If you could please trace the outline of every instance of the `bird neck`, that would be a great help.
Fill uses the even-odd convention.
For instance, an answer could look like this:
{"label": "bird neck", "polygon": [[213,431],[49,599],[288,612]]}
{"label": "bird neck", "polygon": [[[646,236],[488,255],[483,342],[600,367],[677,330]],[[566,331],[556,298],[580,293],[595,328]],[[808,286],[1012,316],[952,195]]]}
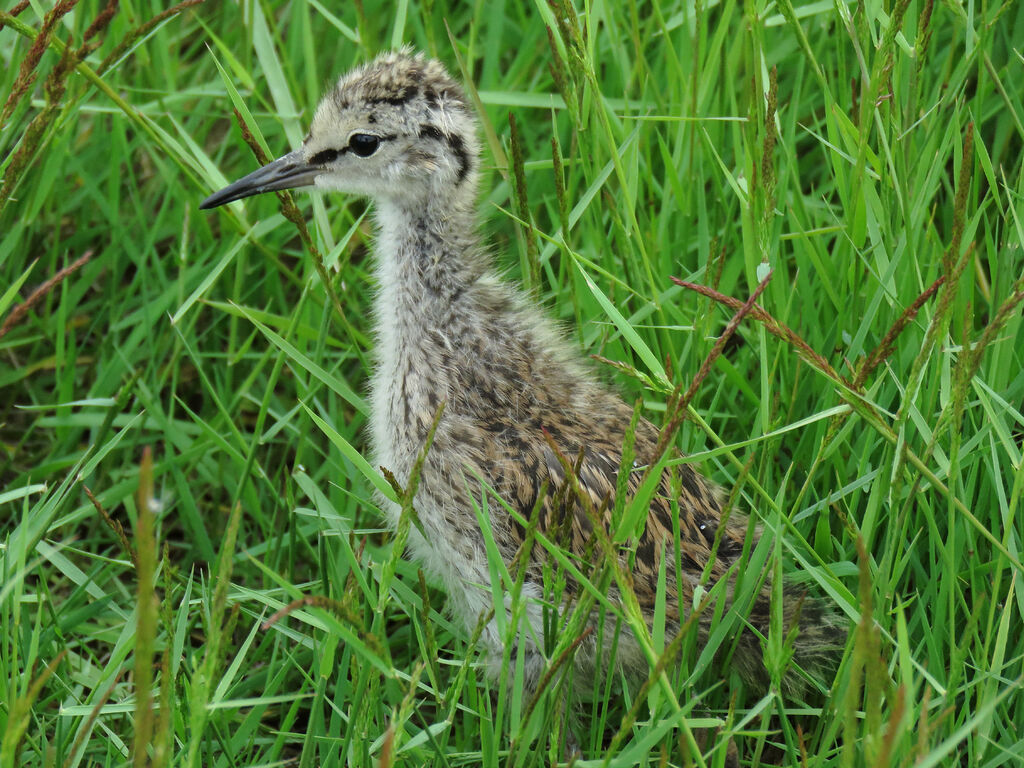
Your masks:
{"label": "bird neck", "polygon": [[378,288],[375,304],[376,365],[371,390],[374,417],[371,421],[379,461],[404,482],[441,401],[447,401],[451,380],[458,368],[451,363],[454,351],[470,346],[466,340],[478,333],[471,299],[479,276],[489,271],[477,241],[472,205],[441,206],[426,204],[417,208],[379,199],[374,209],[378,228],[376,247],[376,272]]}
{"label": "bird neck", "polygon": [[434,199],[420,204],[403,201],[381,200],[376,204],[378,267],[382,293],[391,293],[390,288],[396,289],[386,300],[396,301],[411,300],[426,312],[435,304],[440,308],[447,308],[489,268],[479,243],[473,203],[464,198]]}

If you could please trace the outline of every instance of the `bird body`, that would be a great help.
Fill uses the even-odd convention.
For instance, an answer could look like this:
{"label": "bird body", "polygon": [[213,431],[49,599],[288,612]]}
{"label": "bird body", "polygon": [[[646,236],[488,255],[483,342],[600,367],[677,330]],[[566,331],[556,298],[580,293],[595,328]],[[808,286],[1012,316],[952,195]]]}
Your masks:
{"label": "bird body", "polygon": [[[597,379],[578,353],[522,291],[502,280],[478,238],[476,215],[478,156],[475,119],[461,88],[438,62],[394,51],[343,77],[319,106],[302,147],[211,196],[201,207],[211,207],[266,190],[306,185],[366,195],[375,200],[377,293],[375,308],[377,363],[371,379],[371,438],[376,461],[406,485],[443,405],[420,475],[413,503],[419,525],[410,531],[409,549],[425,570],[444,584],[452,611],[470,631],[491,607],[507,612],[510,604],[495,606],[487,548],[477,512],[483,509],[499,555],[508,566],[521,550],[532,511],[538,508],[537,530],[561,541],[582,569],[601,558],[595,543],[595,524],[610,534],[618,489],[634,494],[645,470],[659,460],[659,431]],[[654,615],[659,569],[667,583],[666,631],[676,635],[691,610],[697,585],[731,579],[730,570],[760,535],[741,514],[723,520],[718,490],[685,462],[670,471],[663,473],[641,532],[615,556],[631,576],[633,593],[649,624]],[[526,686],[535,687],[551,660],[545,655],[544,548],[536,544],[529,552],[523,591],[525,623],[514,635],[517,650],[523,654]],[[816,605],[801,618],[796,657],[801,664],[817,665],[837,643],[833,624]],[[732,661],[743,677],[762,686],[766,681],[758,638],[748,630],[739,639]],[[650,668],[633,633],[625,630],[617,642],[616,666],[636,681],[645,678]],[[609,649],[592,637],[576,653],[577,680],[591,681],[607,659]],[[507,637],[496,618],[485,626],[483,639],[497,670]],[[755,598],[748,620],[759,633],[768,635],[769,589],[765,585]],[[400,507],[386,503],[389,524],[398,526]],[[786,601],[784,621],[795,621],[797,600]],[[698,620],[698,640],[706,639],[711,615]],[[606,598],[614,605],[623,598],[613,583]],[[632,438],[632,461],[623,466],[624,446]],[[579,586],[569,580],[570,598]]]}

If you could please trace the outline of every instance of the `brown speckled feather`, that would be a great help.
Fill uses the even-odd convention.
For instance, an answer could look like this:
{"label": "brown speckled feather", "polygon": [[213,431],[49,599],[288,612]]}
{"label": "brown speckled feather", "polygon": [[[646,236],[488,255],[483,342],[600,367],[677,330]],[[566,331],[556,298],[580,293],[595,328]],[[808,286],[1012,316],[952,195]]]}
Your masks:
{"label": "brown speckled feather", "polygon": [[[624,403],[618,403],[614,413],[604,421],[600,435],[585,445],[572,445],[552,437],[555,446],[542,444],[550,491],[546,497],[540,521],[541,531],[563,526],[570,517],[568,548],[577,557],[595,552],[591,514],[599,514],[606,535],[613,536],[612,522],[622,461],[623,448],[632,413]],[[673,528],[678,525],[680,542],[679,561],[684,573],[696,579],[710,562],[720,519],[721,506],[718,492],[688,464],[675,466],[676,480],[681,488],[673,511],[672,472],[664,470],[649,506],[639,539],[635,542],[636,554],[631,572],[634,591],[641,607],[653,609],[662,553],[675,550]],[[626,470],[627,503],[639,490],[646,473],[656,461],[657,430],[642,418],[637,425],[633,446],[635,459]],[[722,577],[741,552],[746,529],[745,520],[737,514],[724,529],[709,574],[712,583]],[[693,585],[689,580],[675,586],[674,556],[667,573],[670,586],[667,608],[669,620],[679,622],[679,606],[692,604]],[[572,493],[559,492],[565,481],[568,462],[576,475],[578,492],[587,494],[589,504],[585,504]]]}
{"label": "brown speckled feather", "polygon": [[[597,564],[601,550],[595,540],[593,514],[600,520],[606,536],[611,536],[623,451],[633,411],[621,401],[610,397],[601,416],[575,414],[576,419],[557,418],[540,430],[518,431],[518,440],[528,449],[530,472],[492,475],[492,483],[505,491],[503,497],[527,520],[540,492],[546,488],[537,527],[584,564]],[[708,588],[729,575],[744,550],[744,539],[751,536],[750,547],[756,545],[759,532],[742,513],[733,512],[722,522],[722,493],[687,462],[663,469],[638,538],[618,546],[619,560],[629,577],[637,602],[650,621],[654,614],[663,552],[671,559],[665,564],[667,629],[671,637],[688,617],[697,583]],[[834,616],[817,600],[805,600],[803,594],[786,588],[782,625],[791,627],[799,610],[801,631],[795,651],[799,664],[816,675],[828,668],[846,636]],[[634,466],[625,467],[627,504],[638,492],[649,468],[657,462],[658,429],[641,417],[633,437]],[[758,690],[768,683],[761,659],[761,641],[747,629],[740,637],[731,665]],[[746,618],[760,634],[767,636],[770,617],[770,581],[766,583]],[[618,665],[630,676],[647,674],[646,666],[620,637]],[[525,530],[514,522],[505,529],[507,557],[522,544]],[[701,613],[697,626],[699,644],[706,642],[714,610]],[[592,647],[579,663],[585,675],[592,673],[601,653]],[[532,571],[539,576],[546,556],[543,547],[531,548]],[[783,682],[791,691],[803,690],[803,682],[792,673]],[[575,474],[576,483],[567,483],[567,466]],[[618,589],[613,585],[608,596],[617,601]],[[574,594],[577,586],[570,577],[566,586]],[[678,527],[678,552],[675,548],[674,527]],[[677,557],[682,579],[676,579]],[[585,503],[576,494],[585,494]]]}

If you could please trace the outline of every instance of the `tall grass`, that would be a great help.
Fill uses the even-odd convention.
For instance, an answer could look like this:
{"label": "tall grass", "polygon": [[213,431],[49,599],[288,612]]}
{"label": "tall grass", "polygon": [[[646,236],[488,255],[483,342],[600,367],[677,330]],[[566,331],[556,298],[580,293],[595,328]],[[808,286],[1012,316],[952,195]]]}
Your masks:
{"label": "tall grass", "polygon": [[[298,144],[321,92],[338,74],[382,50],[407,43],[441,59],[468,84],[481,112],[485,170],[480,205],[487,237],[502,267],[527,286],[621,392],[661,422],[689,397],[678,443],[769,533],[758,558],[850,619],[851,637],[833,676],[803,699],[750,691],[685,636],[663,678],[632,699],[611,680],[573,717],[585,765],[722,765],[730,738],[747,766],[1017,766],[1024,758],[1022,539],[1024,408],[1024,129],[1022,3],[844,2],[460,3],[435,0],[377,3],[108,4],[19,2],[0,12],[0,501],[0,765],[169,765],[534,766],[565,758],[563,700],[551,690],[536,702],[524,700],[513,655],[497,684],[483,674],[476,639],[445,617],[443,596],[401,553],[402,536],[382,531],[378,494],[403,498],[363,456],[367,409],[362,393],[374,350],[368,330],[372,236],[362,200],[297,195],[297,211],[266,195],[209,215],[195,208],[206,194],[257,165],[245,138],[273,157]],[[765,641],[765,662],[777,683],[788,654],[780,626]],[[770,270],[771,278],[726,345],[714,343]],[[494,565],[497,588],[516,589],[517,573]],[[720,728],[693,757],[693,728]],[[567,631],[552,652],[564,660],[576,637]]]}

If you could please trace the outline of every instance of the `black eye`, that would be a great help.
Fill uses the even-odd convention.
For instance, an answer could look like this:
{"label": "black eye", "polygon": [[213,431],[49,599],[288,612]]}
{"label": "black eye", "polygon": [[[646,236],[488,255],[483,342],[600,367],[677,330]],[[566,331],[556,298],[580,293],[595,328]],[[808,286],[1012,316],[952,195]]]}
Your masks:
{"label": "black eye", "polygon": [[351,136],[349,142],[349,147],[358,157],[368,157],[374,153],[378,148],[380,143],[380,138],[371,134],[356,133]]}

